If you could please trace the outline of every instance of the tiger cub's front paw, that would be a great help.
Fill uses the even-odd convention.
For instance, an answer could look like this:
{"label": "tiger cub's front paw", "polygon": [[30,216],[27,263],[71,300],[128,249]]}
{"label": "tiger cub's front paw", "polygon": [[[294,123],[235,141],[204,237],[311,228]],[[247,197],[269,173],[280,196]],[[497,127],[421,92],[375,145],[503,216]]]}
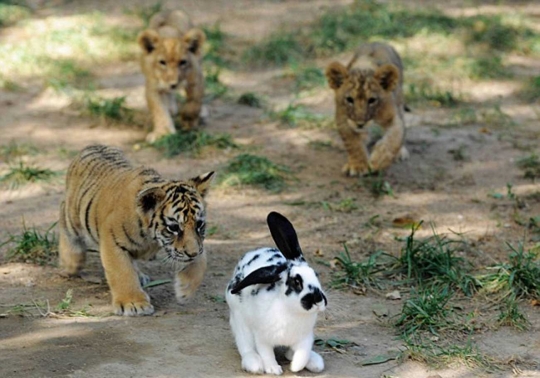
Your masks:
{"label": "tiger cub's front paw", "polygon": [[116,315],[125,316],[135,316],[150,315],[154,313],[154,308],[148,300],[115,300],[113,303],[113,311]]}
{"label": "tiger cub's front paw", "polygon": [[344,165],[341,172],[347,176],[353,177],[366,174],[369,173],[369,168],[368,164],[354,163],[349,162]]}

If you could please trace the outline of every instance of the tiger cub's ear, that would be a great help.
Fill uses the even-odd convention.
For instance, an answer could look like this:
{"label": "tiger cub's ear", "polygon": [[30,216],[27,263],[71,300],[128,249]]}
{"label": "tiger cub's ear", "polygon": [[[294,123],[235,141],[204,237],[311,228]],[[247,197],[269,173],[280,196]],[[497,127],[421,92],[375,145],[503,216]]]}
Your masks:
{"label": "tiger cub's ear", "polygon": [[139,193],[137,197],[137,207],[145,214],[155,209],[160,202],[165,198],[166,193],[162,188],[158,187],[153,187],[144,190]]}
{"label": "tiger cub's ear", "polygon": [[215,172],[211,170],[211,172],[206,173],[196,177],[190,179],[189,181],[203,197],[207,194],[209,188],[214,176]]}

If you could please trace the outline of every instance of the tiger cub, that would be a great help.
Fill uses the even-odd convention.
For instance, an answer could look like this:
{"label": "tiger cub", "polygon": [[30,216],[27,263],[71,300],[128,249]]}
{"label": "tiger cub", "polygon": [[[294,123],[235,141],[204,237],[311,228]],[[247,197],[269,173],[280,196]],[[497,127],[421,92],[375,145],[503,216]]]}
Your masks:
{"label": "tiger cub", "polygon": [[165,180],[155,169],[133,166],[119,149],[101,145],[93,145],[85,148],[78,154],[68,168],[66,183],[66,194],[60,208],[60,237],[59,244],[60,266],[70,275],[77,275],[84,265],[86,250],[99,250],[107,281],[111,291],[114,314],[129,316],[153,314],[154,309],[147,294],[141,287],[151,280],[137,268],[136,260],[152,258],[160,249],[165,252],[168,259],[182,266],[176,273],[174,286],[177,300],[182,303],[195,292],[203,278],[207,263],[207,257],[203,245],[206,221],[206,205],[204,200],[215,172],[210,172],[185,181]]}

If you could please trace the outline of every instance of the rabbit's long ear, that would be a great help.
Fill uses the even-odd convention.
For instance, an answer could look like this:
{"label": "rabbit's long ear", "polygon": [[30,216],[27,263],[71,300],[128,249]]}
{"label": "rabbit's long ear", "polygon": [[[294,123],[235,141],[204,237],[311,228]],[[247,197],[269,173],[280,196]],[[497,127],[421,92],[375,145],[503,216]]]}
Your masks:
{"label": "rabbit's long ear", "polygon": [[267,221],[272,237],[278,248],[287,260],[303,259],[303,254],[299,244],[297,235],[293,226],[287,218],[276,212],[272,212],[268,214]]}
{"label": "rabbit's long ear", "polygon": [[231,294],[237,294],[243,289],[249,286],[259,284],[269,284],[274,283],[280,280],[280,274],[287,268],[287,264],[282,264],[278,265],[273,265],[260,268],[252,272],[241,281],[234,285],[231,290]]}

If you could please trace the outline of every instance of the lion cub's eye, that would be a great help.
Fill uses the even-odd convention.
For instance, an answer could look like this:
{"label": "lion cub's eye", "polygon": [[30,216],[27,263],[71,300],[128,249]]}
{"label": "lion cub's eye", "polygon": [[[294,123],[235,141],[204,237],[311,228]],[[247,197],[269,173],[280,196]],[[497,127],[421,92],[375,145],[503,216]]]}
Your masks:
{"label": "lion cub's eye", "polygon": [[351,105],[355,104],[354,103],[354,101],[353,97],[349,96],[347,96],[346,99],[347,103]]}
{"label": "lion cub's eye", "polygon": [[166,66],[166,61],[164,60],[160,60],[159,62],[162,66]]}
{"label": "lion cub's eye", "polygon": [[376,103],[377,102],[377,98],[373,97],[372,97],[368,99],[368,105],[372,105]]}
{"label": "lion cub's eye", "polygon": [[184,60],[180,60],[179,65],[181,67],[185,67],[187,64],[187,60],[183,59]]}

